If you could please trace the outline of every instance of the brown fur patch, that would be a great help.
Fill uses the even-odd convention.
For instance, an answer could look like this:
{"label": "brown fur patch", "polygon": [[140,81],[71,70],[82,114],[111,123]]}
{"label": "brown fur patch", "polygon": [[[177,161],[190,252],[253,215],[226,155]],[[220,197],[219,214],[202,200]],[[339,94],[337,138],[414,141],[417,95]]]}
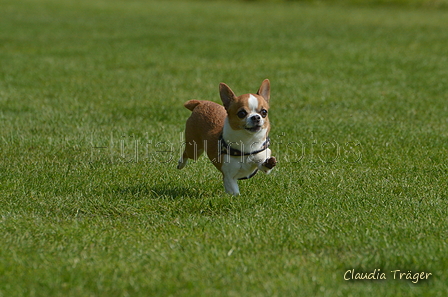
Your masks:
{"label": "brown fur patch", "polygon": [[186,123],[185,135],[186,143],[185,150],[183,154],[183,158],[196,159],[206,150],[207,155],[214,165],[220,170],[222,165],[221,160],[219,157],[220,147],[217,146],[223,129],[225,119],[227,115],[225,108],[221,105],[214,102],[208,101],[190,100],[185,104],[186,108],[188,102],[194,101],[195,106],[191,114]]}

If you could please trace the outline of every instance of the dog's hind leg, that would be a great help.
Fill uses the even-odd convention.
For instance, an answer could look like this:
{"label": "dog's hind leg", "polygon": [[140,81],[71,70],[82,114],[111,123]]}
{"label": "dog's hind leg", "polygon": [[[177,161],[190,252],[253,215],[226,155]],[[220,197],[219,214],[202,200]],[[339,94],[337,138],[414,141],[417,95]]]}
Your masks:
{"label": "dog's hind leg", "polygon": [[191,159],[195,161],[200,157],[204,150],[203,145],[194,141],[191,143],[185,143],[185,149],[181,157],[178,162],[177,168],[180,169],[184,168],[187,164],[188,163],[188,159]]}
{"label": "dog's hind leg", "polygon": [[178,162],[177,169],[182,169],[186,166],[188,162],[188,158],[185,152],[185,150]]}

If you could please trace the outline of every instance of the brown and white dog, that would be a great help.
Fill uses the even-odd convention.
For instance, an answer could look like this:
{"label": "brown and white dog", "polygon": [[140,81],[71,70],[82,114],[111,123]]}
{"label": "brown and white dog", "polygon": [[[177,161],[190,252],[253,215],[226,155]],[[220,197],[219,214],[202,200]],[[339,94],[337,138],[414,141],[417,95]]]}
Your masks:
{"label": "brown and white dog", "polygon": [[228,194],[239,195],[237,180],[250,178],[260,170],[266,173],[270,172],[277,162],[275,157],[271,157],[271,151],[268,147],[270,126],[268,115],[270,95],[270,81],[265,79],[256,94],[245,94],[237,97],[231,89],[224,82],[219,85],[220,94],[223,106],[210,101],[189,100],[183,105],[193,112],[186,122],[185,139],[185,149],[178,163],[177,169],[182,169],[187,163],[188,159],[196,160],[205,151],[216,168],[222,172],[225,190]]}

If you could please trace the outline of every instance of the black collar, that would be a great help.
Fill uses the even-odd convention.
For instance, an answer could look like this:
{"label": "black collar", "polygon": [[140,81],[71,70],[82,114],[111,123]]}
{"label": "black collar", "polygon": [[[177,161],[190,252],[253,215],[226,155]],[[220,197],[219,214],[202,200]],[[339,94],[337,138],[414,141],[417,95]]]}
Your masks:
{"label": "black collar", "polygon": [[242,152],[240,150],[233,148],[225,142],[222,133],[219,140],[221,144],[221,151],[220,149],[221,154],[227,154],[233,156],[243,156],[254,155],[264,151],[265,150],[269,147],[270,143],[270,139],[268,136],[263,144],[262,148],[259,150],[248,153]]}

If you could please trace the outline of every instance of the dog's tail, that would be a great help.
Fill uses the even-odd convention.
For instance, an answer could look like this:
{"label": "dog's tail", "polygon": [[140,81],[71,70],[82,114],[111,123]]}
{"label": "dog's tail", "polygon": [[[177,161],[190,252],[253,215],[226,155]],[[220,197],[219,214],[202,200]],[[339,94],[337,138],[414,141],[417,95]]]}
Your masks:
{"label": "dog's tail", "polygon": [[201,103],[201,101],[199,100],[191,100],[187,101],[184,105],[185,107],[191,111],[193,111],[195,107]]}

